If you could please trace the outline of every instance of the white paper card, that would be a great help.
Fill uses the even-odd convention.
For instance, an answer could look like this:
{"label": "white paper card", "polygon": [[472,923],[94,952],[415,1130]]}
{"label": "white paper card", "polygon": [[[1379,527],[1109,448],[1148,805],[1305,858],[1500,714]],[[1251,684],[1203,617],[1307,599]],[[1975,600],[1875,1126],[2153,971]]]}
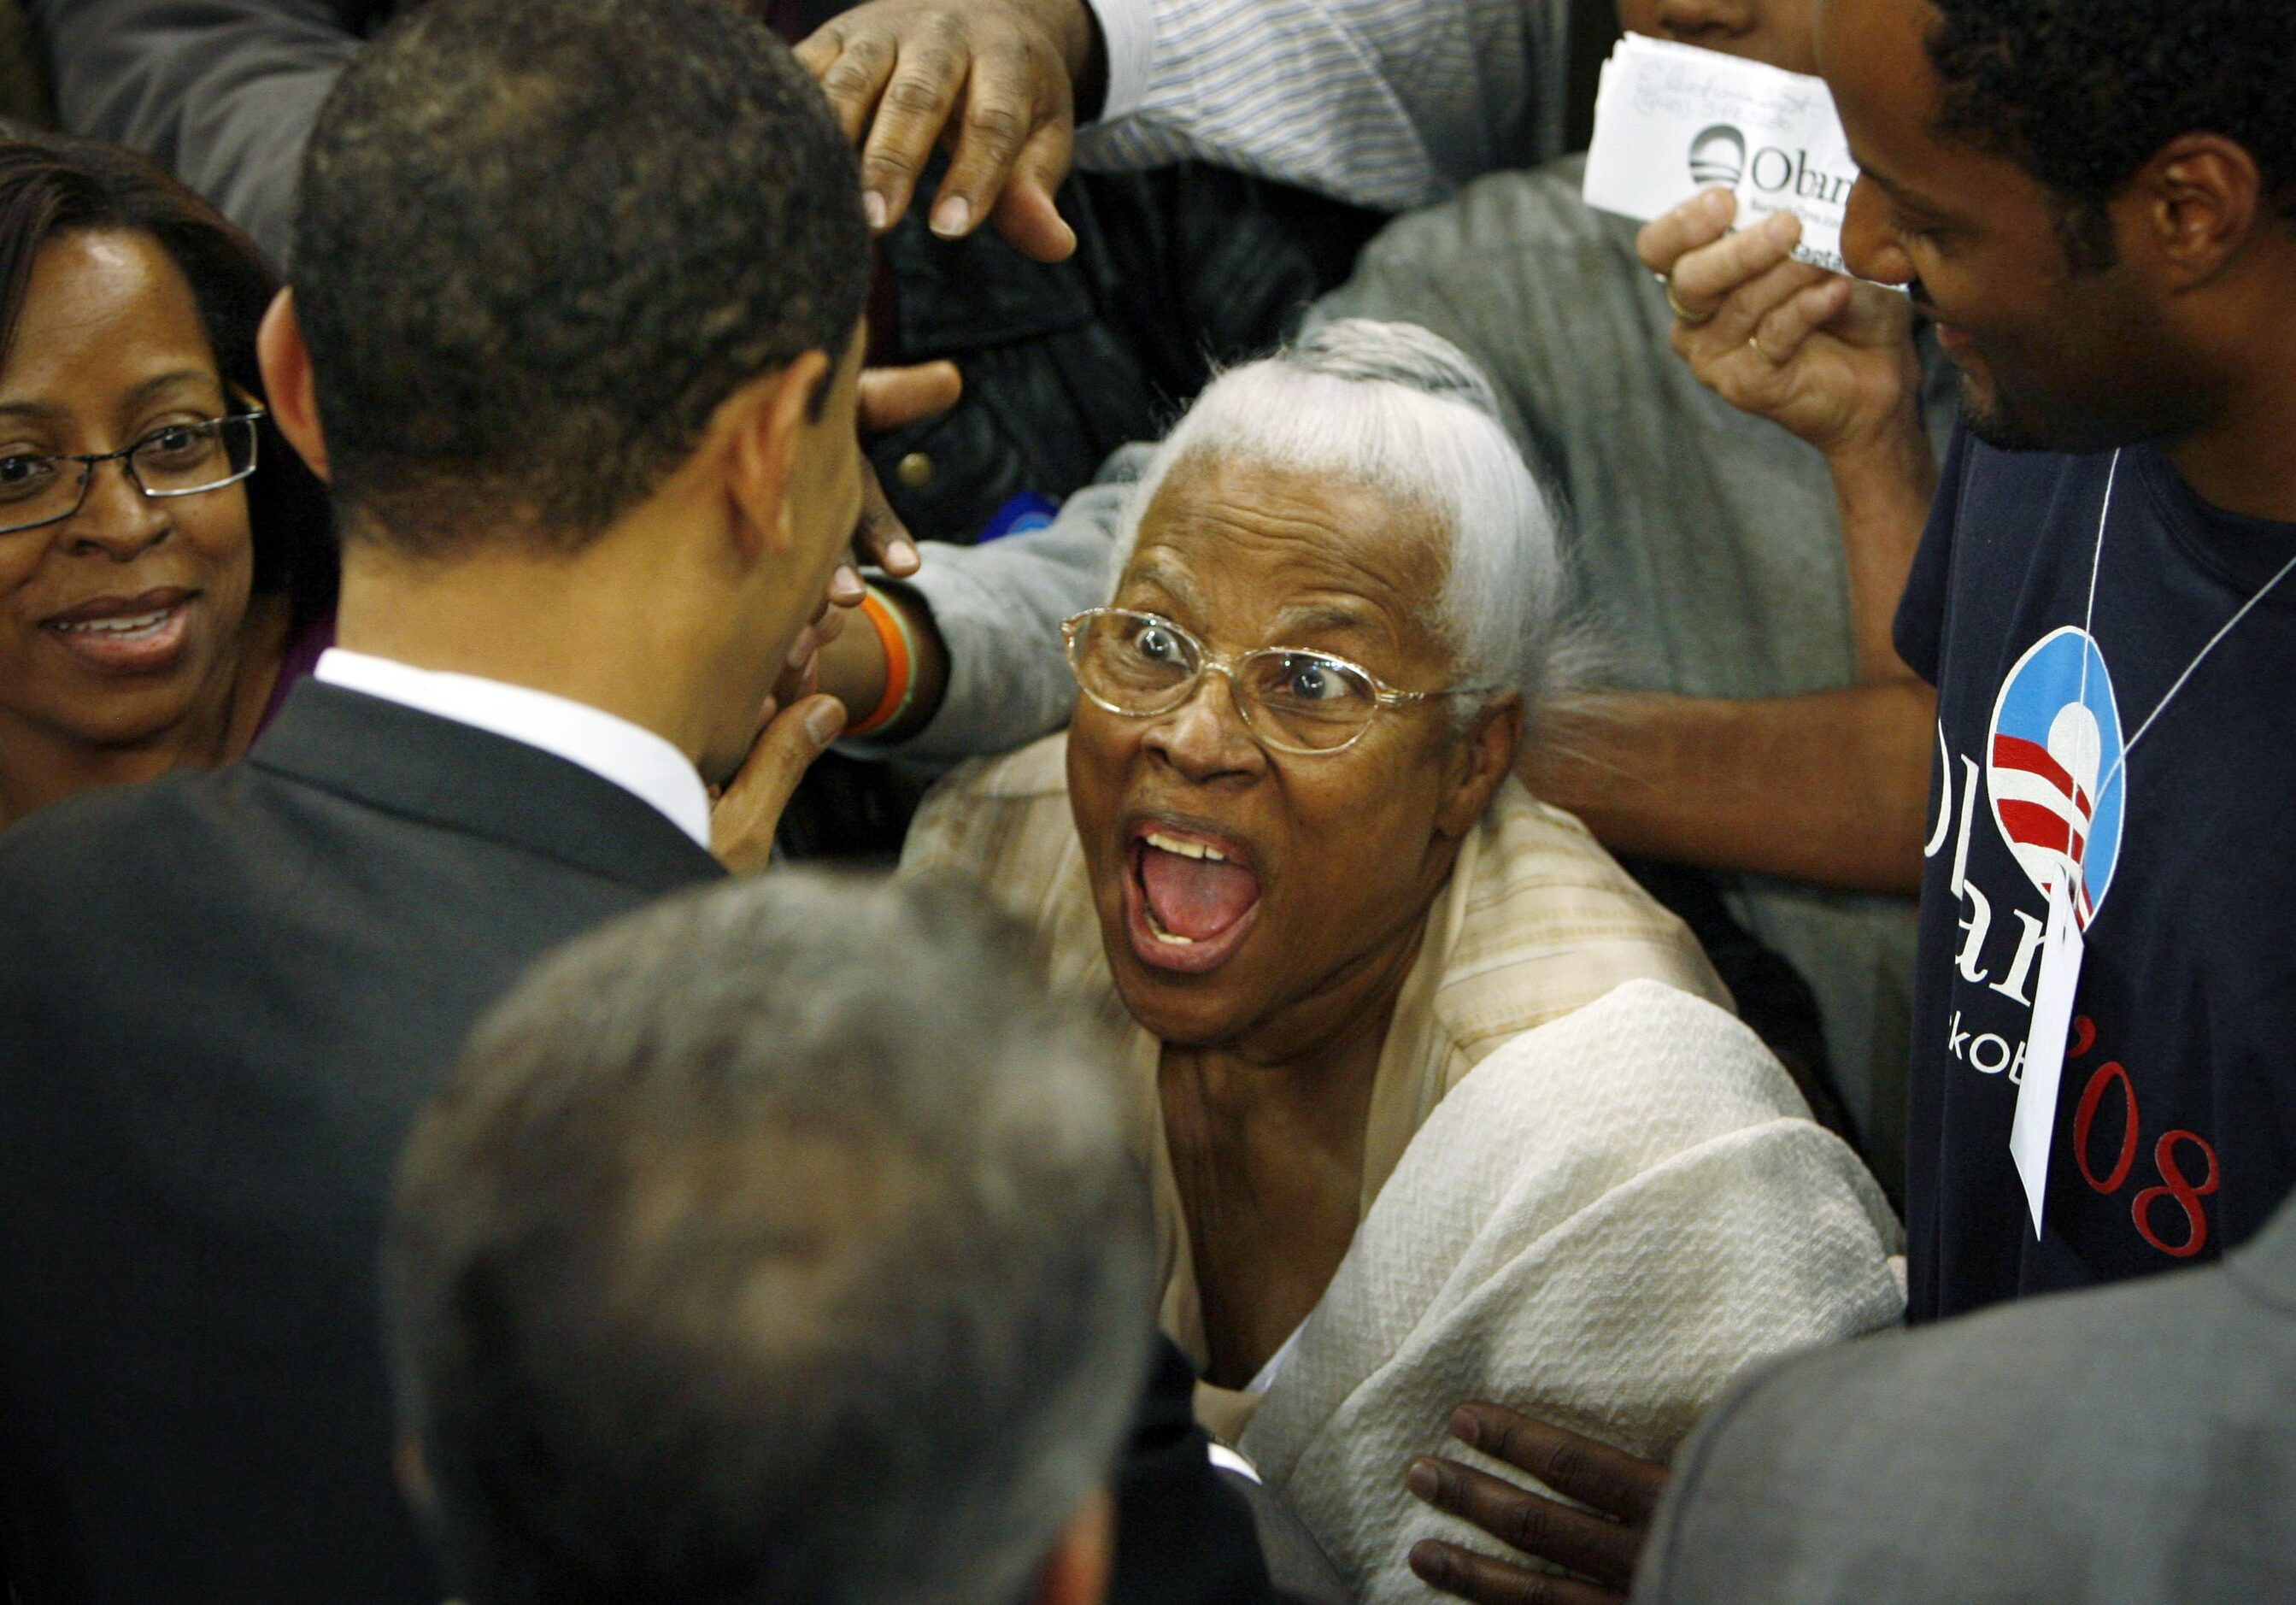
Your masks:
{"label": "white paper card", "polygon": [[1734,189],[1740,202],[1734,227],[1746,227],[1777,211],[1792,211],[1803,220],[1796,258],[1830,271],[1843,272],[1840,239],[1849,194],[1858,173],[1824,80],[1710,51],[1629,34],[1616,47],[1602,70],[1583,193],[1588,205],[1647,223],[1718,184]]}
{"label": "white paper card", "polygon": [[2012,1155],[2026,1194],[2037,1240],[2041,1234],[2049,1158],[2063,1060],[2085,943],[2064,877],[2051,890],[2035,994],[2010,1142]]}

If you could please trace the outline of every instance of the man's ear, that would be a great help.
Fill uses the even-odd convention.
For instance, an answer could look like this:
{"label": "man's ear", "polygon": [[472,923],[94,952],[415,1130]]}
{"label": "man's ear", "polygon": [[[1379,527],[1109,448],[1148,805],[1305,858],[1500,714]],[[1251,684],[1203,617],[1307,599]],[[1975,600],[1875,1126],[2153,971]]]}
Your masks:
{"label": "man's ear", "polygon": [[1030,1605],[1100,1605],[1106,1594],[1113,1558],[1115,1518],[1113,1501],[1108,1490],[1101,1486],[1089,1494],[1063,1531],[1038,1577]]}
{"label": "man's ear", "polygon": [[2172,139],[2143,168],[2123,202],[2135,204],[2138,226],[2172,278],[2186,285],[2206,282],[2239,251],[2259,224],[2263,202],[2261,176],[2253,156],[2242,144],[2218,135],[2194,131]]}
{"label": "man's ear", "polygon": [[1520,694],[1511,691],[1492,698],[1478,712],[1455,748],[1447,776],[1448,789],[1439,809],[1435,827],[1439,835],[1451,838],[1463,837],[1479,821],[1512,770],[1523,734],[1523,705]]}
{"label": "man's ear", "polygon": [[258,331],[257,351],[270,413],[280,432],[321,481],[329,480],[327,452],[319,417],[312,365],[294,308],[292,287],[280,289],[262,319]]}
{"label": "man's ear", "polygon": [[779,372],[761,377],[738,391],[721,407],[718,422],[726,457],[727,494],[737,510],[736,531],[746,556],[753,560],[765,551],[787,552],[796,545],[788,490],[816,394],[829,374],[829,358],[824,351],[807,351]]}

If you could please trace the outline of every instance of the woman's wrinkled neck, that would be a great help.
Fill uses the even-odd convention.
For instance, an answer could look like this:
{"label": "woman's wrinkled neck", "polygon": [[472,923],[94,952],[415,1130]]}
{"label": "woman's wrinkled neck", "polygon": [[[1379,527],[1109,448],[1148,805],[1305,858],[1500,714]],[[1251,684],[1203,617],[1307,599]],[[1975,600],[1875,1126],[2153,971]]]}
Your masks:
{"label": "woman's wrinkled neck", "polygon": [[1367,1098],[1398,999],[1419,958],[1429,915],[1423,908],[1419,917],[1332,976],[1314,992],[1292,1002],[1227,1042],[1198,1046],[1167,1045],[1166,1062],[1180,1058],[1194,1063],[1202,1097],[1212,1103],[1255,1105],[1273,1099],[1297,1099],[1325,1109],[1355,1102],[1342,1090],[1355,1086]]}
{"label": "woman's wrinkled neck", "polygon": [[184,717],[142,737],[115,744],[86,740],[43,723],[0,712],[0,829],[83,790],[150,781],[183,766],[214,768],[242,757],[251,742],[284,657],[290,613],[285,597],[260,596],[251,598],[234,650],[222,655]]}

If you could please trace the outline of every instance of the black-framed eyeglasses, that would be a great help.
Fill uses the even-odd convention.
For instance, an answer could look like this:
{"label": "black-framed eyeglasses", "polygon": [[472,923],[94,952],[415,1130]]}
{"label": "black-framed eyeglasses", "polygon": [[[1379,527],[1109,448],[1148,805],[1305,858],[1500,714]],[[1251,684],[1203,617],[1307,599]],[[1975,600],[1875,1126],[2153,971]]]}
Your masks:
{"label": "black-framed eyeglasses", "polygon": [[165,498],[199,494],[243,481],[254,472],[257,461],[258,423],[266,414],[258,408],[219,418],[164,424],[117,451],[92,454],[0,454],[0,535],[67,521],[80,510],[98,466],[118,459],[131,483],[146,498]]}
{"label": "black-framed eyeglasses", "polygon": [[1061,626],[1067,654],[1080,689],[1095,704],[1121,717],[1154,718],[1183,705],[1193,696],[1205,671],[1218,671],[1228,679],[1245,725],[1269,748],[1300,755],[1323,755],[1341,751],[1357,742],[1382,710],[1453,696],[1486,694],[1499,687],[1474,686],[1425,691],[1396,690],[1360,665],[1330,654],[1299,648],[1265,647],[1231,656],[1210,652],[1185,629],[1158,614],[1102,607],[1074,615]]}

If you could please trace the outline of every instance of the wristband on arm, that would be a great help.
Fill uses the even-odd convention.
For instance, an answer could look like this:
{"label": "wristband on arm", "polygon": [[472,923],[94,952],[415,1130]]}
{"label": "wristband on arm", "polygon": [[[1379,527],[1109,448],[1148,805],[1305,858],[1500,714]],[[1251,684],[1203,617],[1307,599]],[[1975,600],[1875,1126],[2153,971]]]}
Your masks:
{"label": "wristband on arm", "polygon": [[860,609],[876,633],[887,663],[885,687],[879,702],[865,718],[843,732],[848,738],[865,737],[896,723],[909,712],[915,690],[918,656],[906,619],[873,585],[865,586]]}

